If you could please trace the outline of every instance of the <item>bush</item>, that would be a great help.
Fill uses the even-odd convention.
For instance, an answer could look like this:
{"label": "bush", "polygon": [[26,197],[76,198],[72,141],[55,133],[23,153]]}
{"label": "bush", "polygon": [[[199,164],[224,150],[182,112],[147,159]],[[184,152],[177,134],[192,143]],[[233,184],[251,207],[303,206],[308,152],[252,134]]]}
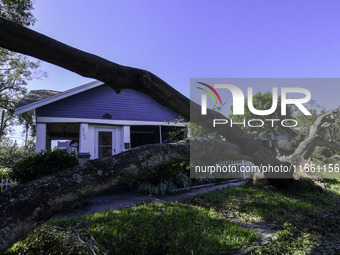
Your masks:
{"label": "bush", "polygon": [[52,151],[42,151],[39,153],[32,156],[25,157],[21,159],[14,163],[13,167],[12,178],[17,180],[18,182],[23,183],[29,182],[33,180],[38,179],[44,176],[52,174],[68,168],[76,166],[79,164],[76,155],[68,153],[66,150],[53,149]]}
{"label": "bush", "polygon": [[14,245],[11,249],[6,252],[6,255],[19,255],[23,254],[27,255],[44,254],[54,255],[65,254],[94,254],[90,251],[97,250],[96,246],[92,244],[86,239],[75,229],[70,229],[66,231],[55,226],[43,225],[39,227],[24,240]]}
{"label": "bush", "polygon": [[185,162],[180,163],[172,164],[173,165],[159,167],[153,170],[153,172],[149,175],[147,180],[142,180],[138,182],[137,187],[137,191],[141,193],[156,195],[169,193],[172,190],[189,187],[193,184],[188,174],[189,174],[189,165]]}
{"label": "bush", "polygon": [[11,168],[3,167],[4,168],[0,168],[0,180],[3,179],[11,179],[12,170]]}
{"label": "bush", "polygon": [[22,150],[21,150],[16,142],[14,142],[8,138],[3,138],[0,144],[0,168],[6,167],[10,168],[13,166],[14,162],[20,159],[23,155]]}

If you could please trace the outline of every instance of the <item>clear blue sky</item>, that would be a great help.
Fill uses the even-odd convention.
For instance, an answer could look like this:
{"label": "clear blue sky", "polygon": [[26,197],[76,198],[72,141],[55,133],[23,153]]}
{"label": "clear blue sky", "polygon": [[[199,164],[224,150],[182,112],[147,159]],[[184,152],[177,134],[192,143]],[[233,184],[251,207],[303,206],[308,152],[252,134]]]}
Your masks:
{"label": "clear blue sky", "polygon": [[[63,0],[55,1],[37,0],[34,11],[37,21],[33,29],[70,45],[98,55],[120,64],[146,69],[159,76],[182,93],[189,97],[190,77],[340,77],[340,34],[339,1],[312,1],[240,0],[236,1],[226,0],[195,1],[123,0]],[[82,84],[90,80],[44,62],[41,68],[48,73],[48,77],[40,81],[29,82],[28,89],[53,89],[63,91]],[[328,106],[339,105],[336,93],[326,93],[320,88],[316,88],[313,98]]]}

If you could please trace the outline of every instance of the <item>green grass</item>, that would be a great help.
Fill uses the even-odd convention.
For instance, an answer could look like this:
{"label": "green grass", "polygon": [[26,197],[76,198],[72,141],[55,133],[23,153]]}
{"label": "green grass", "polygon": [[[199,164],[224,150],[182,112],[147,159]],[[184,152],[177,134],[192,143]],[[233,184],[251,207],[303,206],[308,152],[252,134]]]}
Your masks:
{"label": "green grass", "polygon": [[254,254],[340,254],[340,219],[339,215],[340,209],[340,180],[323,180],[327,183],[329,190],[323,192],[316,189],[311,189],[307,181],[301,181],[298,186],[286,191],[282,191],[270,186],[255,187],[250,185],[234,187],[212,192],[194,197],[190,201],[191,204],[208,208],[214,208],[219,214],[228,216],[233,215],[238,221],[245,222],[263,221],[275,223],[277,227],[278,232],[268,245],[259,247],[251,252]]}
{"label": "green grass", "polygon": [[[234,254],[243,250],[248,247],[258,246],[251,250],[250,254],[340,254],[340,198],[340,180],[325,180],[330,190],[322,191],[310,188],[307,181],[303,181],[288,191],[281,191],[269,186],[263,185],[259,187],[250,185],[237,186],[207,193],[179,202],[168,202],[144,203],[130,208],[93,214],[87,216],[51,221],[39,228],[24,241],[18,243],[11,249],[10,254],[81,254],[87,254],[88,248],[101,249],[99,253],[118,254]],[[262,245],[254,230],[246,229],[240,225],[229,220],[231,215],[239,221],[244,222],[264,221],[276,224],[277,233],[267,245]]]}
{"label": "green grass", "polygon": [[[232,254],[247,246],[252,245],[259,239],[255,231],[247,229],[222,217],[213,210],[186,204],[157,202],[159,203],[146,203],[126,209],[103,212],[81,217],[53,221],[48,224],[51,226],[55,226],[66,231],[71,231],[75,228],[88,230],[96,241],[99,247],[110,254]],[[61,249],[55,250],[56,245],[50,245],[43,247],[44,243],[42,239],[38,237],[31,237],[31,241],[19,243],[15,248],[17,252],[25,249],[28,244],[37,240],[36,245],[40,249],[44,250],[46,255],[56,250],[60,255]],[[39,229],[35,234],[39,236],[40,232]],[[32,249],[34,254],[38,249]],[[59,239],[58,244],[63,243]]]}

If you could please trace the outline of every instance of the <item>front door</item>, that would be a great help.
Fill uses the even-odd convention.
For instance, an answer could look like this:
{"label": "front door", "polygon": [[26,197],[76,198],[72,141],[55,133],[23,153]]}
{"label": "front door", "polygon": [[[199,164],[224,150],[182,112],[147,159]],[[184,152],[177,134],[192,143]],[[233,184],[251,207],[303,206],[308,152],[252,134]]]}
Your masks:
{"label": "front door", "polygon": [[114,139],[115,134],[114,130],[104,129],[105,130],[97,130],[96,134],[97,142],[96,154],[96,158],[102,158],[110,156],[116,154]]}

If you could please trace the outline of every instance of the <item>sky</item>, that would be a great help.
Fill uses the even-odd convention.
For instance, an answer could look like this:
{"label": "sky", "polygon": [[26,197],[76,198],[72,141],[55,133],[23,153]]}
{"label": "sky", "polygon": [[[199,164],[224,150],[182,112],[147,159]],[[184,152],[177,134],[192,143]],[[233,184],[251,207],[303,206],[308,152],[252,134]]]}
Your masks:
{"label": "sky", "polygon": [[[154,73],[186,96],[190,97],[190,78],[227,78],[231,77],[242,78],[283,77],[288,78],[340,77],[340,34],[339,1],[287,0],[240,0],[236,1],[226,0],[193,1],[173,0],[169,1],[149,0],[36,0],[34,14],[38,21],[31,29],[77,48],[100,56],[119,64],[145,69]],[[48,78],[28,82],[28,89],[50,89],[62,91],[81,85],[92,80],[43,62],[40,67],[48,74]],[[339,105],[338,99],[340,88],[313,87],[312,98],[329,108],[333,108]]]}

